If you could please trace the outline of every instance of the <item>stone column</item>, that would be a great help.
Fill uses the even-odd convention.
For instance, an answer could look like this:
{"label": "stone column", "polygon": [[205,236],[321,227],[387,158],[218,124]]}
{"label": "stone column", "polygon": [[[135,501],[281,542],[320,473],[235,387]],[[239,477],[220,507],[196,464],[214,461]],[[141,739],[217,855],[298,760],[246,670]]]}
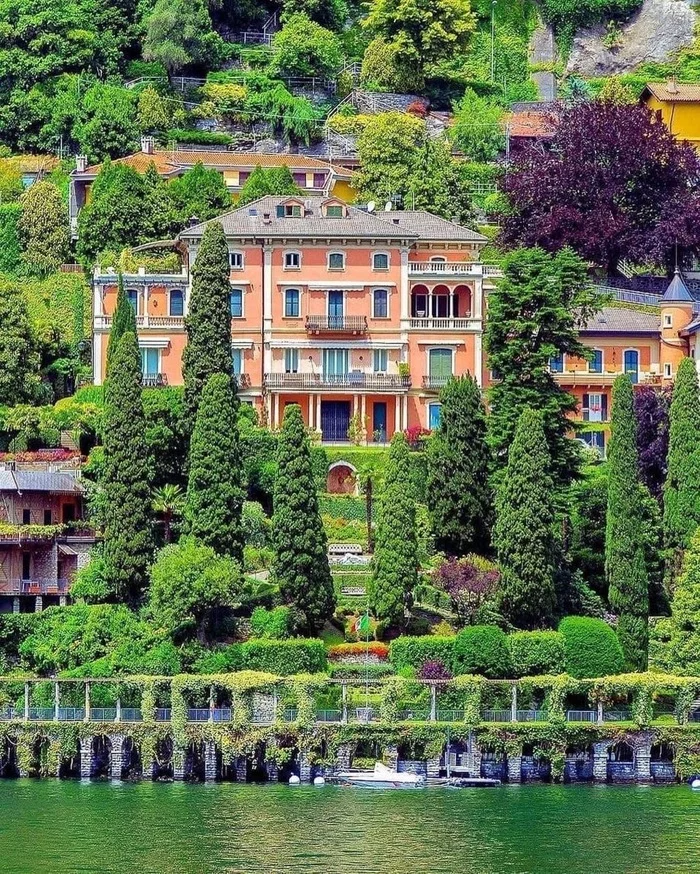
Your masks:
{"label": "stone column", "polygon": [[58,723],[59,720],[60,696],[60,690],[59,683],[55,681],[54,688],[54,713],[53,720]]}
{"label": "stone column", "polygon": [[91,710],[90,683],[86,681],[85,686],[84,711],[84,717],[83,721],[86,722],[90,721]]}
{"label": "stone column", "polygon": [[35,613],[41,613],[43,609],[43,597],[39,595],[35,597]]}
{"label": "stone column", "polygon": [[20,598],[16,596],[17,597],[13,597],[13,599],[12,612],[16,614],[20,613]]}
{"label": "stone column", "polygon": [[507,775],[509,783],[520,783],[522,777],[521,773],[522,765],[522,755],[507,755]]}
{"label": "stone column", "polygon": [[59,606],[64,607],[66,606],[67,602],[67,598],[65,594],[61,594],[60,596],[59,594]]}
{"label": "stone column", "polygon": [[604,721],[603,706],[603,702],[599,701],[597,705],[597,725],[603,725]]}
{"label": "stone column", "polygon": [[650,767],[651,755],[651,744],[647,741],[635,749],[634,759],[635,761],[635,774],[638,782],[651,782],[652,779]]}
{"label": "stone column", "polygon": [[472,777],[480,777],[481,773],[481,751],[475,744],[471,744],[470,752],[468,753],[467,764],[469,775]]}
{"label": "stone column", "polygon": [[363,433],[362,444],[367,446],[368,440],[368,436],[366,424],[367,415],[366,410],[366,395],[364,392],[360,397],[361,409],[362,435]]}
{"label": "stone column", "polygon": [[349,769],[350,765],[351,751],[351,744],[342,744],[338,746],[336,756],[336,762],[335,766],[337,770],[342,771]]}
{"label": "stone column", "polygon": [[511,694],[511,722],[517,722],[517,713],[518,703],[517,688],[516,684],[513,684]]}
{"label": "stone column", "polygon": [[279,777],[279,773],[278,766],[276,762],[269,759],[266,763],[266,769],[268,777],[268,781],[273,782],[278,782]]}
{"label": "stone column", "polygon": [[173,767],[173,779],[176,781],[180,781],[184,780],[185,754],[185,750],[177,747],[173,749],[173,757],[172,761]]}
{"label": "stone column", "polygon": [[90,736],[80,738],[80,775],[82,779],[89,779],[91,775],[92,765],[92,746],[93,738]]}
{"label": "stone column", "polygon": [[205,748],[204,763],[205,783],[211,783],[215,782],[217,775],[217,760],[215,743],[211,741],[205,741]]}
{"label": "stone column", "polygon": [[23,719],[25,723],[29,721],[30,695],[30,688],[29,683],[25,682],[24,687],[24,708]]}
{"label": "stone column", "polygon": [[426,763],[426,772],[428,778],[435,778],[439,777],[440,765],[440,758],[428,759]]}
{"label": "stone column", "polygon": [[389,744],[384,749],[383,757],[387,766],[393,769],[396,769],[398,764],[398,747],[394,744]]}
{"label": "stone column", "polygon": [[115,722],[117,723],[121,722],[121,700],[119,696],[116,701],[116,705]]}
{"label": "stone column", "polygon": [[298,761],[299,767],[299,775],[301,782],[310,782],[311,778],[311,765],[307,755],[303,752],[300,752]]}
{"label": "stone column", "polygon": [[110,779],[121,780],[123,767],[123,755],[124,737],[121,735],[110,735],[109,738],[111,744],[110,765]]}
{"label": "stone column", "polygon": [[402,413],[403,427],[404,429],[408,428],[408,397],[405,393],[402,397]]}
{"label": "stone column", "polygon": [[593,777],[595,782],[605,782],[607,778],[608,748],[608,744],[604,742],[594,744],[593,771]]}
{"label": "stone column", "polygon": [[322,434],[322,427],[321,410],[322,396],[320,393],[316,395],[316,429],[319,434]]}
{"label": "stone column", "polygon": [[245,756],[239,756],[236,760],[235,765],[236,777],[236,781],[239,782],[245,783],[247,779],[247,760]]}
{"label": "stone column", "polygon": [[213,724],[214,721],[215,699],[214,686],[211,685],[209,695],[209,712],[208,721]]}
{"label": "stone column", "polygon": [[431,684],[430,689],[431,698],[430,717],[429,717],[431,722],[435,722],[437,718],[436,685]]}
{"label": "stone column", "polygon": [[348,720],[348,712],[347,689],[347,683],[343,683],[341,689],[342,687],[342,713],[341,720],[342,724],[347,724]]}

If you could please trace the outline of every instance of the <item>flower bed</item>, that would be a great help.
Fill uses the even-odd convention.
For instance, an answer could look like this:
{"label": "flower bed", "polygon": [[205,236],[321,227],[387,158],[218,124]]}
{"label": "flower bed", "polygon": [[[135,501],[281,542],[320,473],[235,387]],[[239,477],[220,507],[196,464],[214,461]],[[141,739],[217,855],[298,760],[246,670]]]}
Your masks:
{"label": "flower bed", "polygon": [[369,657],[370,662],[384,662],[388,661],[389,651],[389,646],[383,642],[375,641],[370,641],[367,643],[363,642],[339,644],[330,647],[328,651],[328,659],[334,662],[347,663],[357,663],[364,660]]}

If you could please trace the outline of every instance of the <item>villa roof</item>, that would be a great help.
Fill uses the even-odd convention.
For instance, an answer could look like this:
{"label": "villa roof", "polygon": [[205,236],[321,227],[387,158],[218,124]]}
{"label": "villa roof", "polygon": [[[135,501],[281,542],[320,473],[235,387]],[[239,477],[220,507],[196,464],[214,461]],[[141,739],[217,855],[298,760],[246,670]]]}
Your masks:
{"label": "villa roof", "polygon": [[693,302],[694,300],[683,280],[677,267],[673,278],[662,298],[662,301],[667,303],[672,302]]}
{"label": "villa roof", "polygon": [[34,491],[71,494],[80,494],[82,490],[78,479],[70,473],[61,473],[26,471],[19,471],[6,468],[0,470],[0,491],[11,491],[20,493]]}
{"label": "villa roof", "polygon": [[[131,167],[141,173],[145,173],[152,162],[161,176],[176,175],[200,162],[207,168],[228,169],[253,169],[258,165],[267,168],[286,166],[292,170],[327,171],[331,168],[336,175],[349,176],[353,173],[345,168],[333,166],[327,161],[304,155],[282,153],[268,154],[252,152],[236,152],[220,150],[198,150],[194,149],[166,150],[155,149],[150,153],[141,151],[115,160],[113,163],[124,164]],[[101,168],[102,164],[95,164],[81,172],[73,171],[74,176],[96,176]]]}
{"label": "villa roof", "polygon": [[647,82],[641,96],[644,99],[651,95],[664,102],[700,102],[700,84],[682,83],[678,83],[674,81],[663,82],[665,83]]}
{"label": "villa roof", "polygon": [[584,334],[658,334],[661,325],[660,314],[652,313],[632,308],[608,306],[604,308],[579,330]]}
{"label": "villa roof", "polygon": [[377,217],[386,221],[390,221],[417,234],[423,240],[479,242],[485,243],[489,240],[484,235],[462,226],[457,223],[425,211],[392,211],[378,212]]}
{"label": "villa roof", "polygon": [[555,121],[551,112],[533,111],[522,111],[512,112],[506,117],[506,121],[510,137],[537,139],[551,138],[554,134],[555,128]]}

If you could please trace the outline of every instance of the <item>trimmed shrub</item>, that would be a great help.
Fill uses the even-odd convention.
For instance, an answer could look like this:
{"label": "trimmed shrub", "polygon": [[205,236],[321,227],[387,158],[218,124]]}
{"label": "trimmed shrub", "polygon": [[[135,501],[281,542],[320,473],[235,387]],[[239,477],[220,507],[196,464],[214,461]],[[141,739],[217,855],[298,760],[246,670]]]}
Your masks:
{"label": "trimmed shrub", "polygon": [[566,672],[576,678],[594,678],[621,673],[624,666],[624,656],[617,636],[612,628],[605,622],[596,618],[571,616],[562,620],[559,626],[559,631],[564,637]]}
{"label": "trimmed shrub", "polygon": [[454,674],[480,674],[492,678],[499,678],[508,677],[512,671],[507,635],[499,628],[495,626],[471,626],[462,630],[454,640]]}
{"label": "trimmed shrub", "polygon": [[327,663],[325,646],[321,640],[299,638],[287,640],[251,640],[241,645],[242,653],[243,669],[266,672],[279,675],[287,675],[301,673],[315,673],[327,671]]}
{"label": "trimmed shrub", "polygon": [[355,679],[360,678],[377,679],[393,675],[395,671],[390,664],[380,663],[361,664],[357,663],[340,663],[330,665],[330,675],[335,679]]}
{"label": "trimmed shrub", "polygon": [[389,657],[390,662],[396,671],[406,668],[413,668],[418,671],[427,661],[441,661],[449,670],[453,666],[453,647],[456,638],[432,636],[418,637],[404,636],[393,640],[390,646]]}
{"label": "trimmed shrub", "polygon": [[270,610],[260,607],[255,608],[251,617],[251,626],[253,637],[265,639],[280,640],[288,638],[290,634],[290,607],[280,606]]}
{"label": "trimmed shrub", "polygon": [[550,631],[533,631],[529,632],[519,632],[508,635],[507,639],[514,675],[518,677],[562,673],[565,668],[565,654],[564,637],[560,632]]}

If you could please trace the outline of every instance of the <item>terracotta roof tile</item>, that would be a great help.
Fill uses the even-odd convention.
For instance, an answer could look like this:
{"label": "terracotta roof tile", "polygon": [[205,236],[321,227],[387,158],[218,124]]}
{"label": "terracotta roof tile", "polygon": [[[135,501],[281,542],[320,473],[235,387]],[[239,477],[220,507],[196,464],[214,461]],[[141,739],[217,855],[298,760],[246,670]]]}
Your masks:
{"label": "terracotta roof tile", "polygon": [[547,113],[528,111],[512,112],[506,119],[511,137],[536,138],[547,138],[553,136],[555,127],[555,123],[553,117]]}
{"label": "terracotta roof tile", "polygon": [[661,101],[668,102],[700,102],[700,84],[694,83],[681,83],[671,82],[657,83],[646,83],[642,96],[646,96],[647,92],[651,94]]}
{"label": "terracotta roof tile", "polygon": [[[114,160],[114,163],[126,164],[143,174],[152,161],[161,175],[171,175],[176,173],[182,168],[188,168],[201,161],[207,168],[237,168],[254,169],[258,164],[265,168],[287,166],[291,170],[327,171],[330,167],[328,162],[309,156],[285,153],[273,154],[208,150],[156,150],[151,154],[140,152]],[[96,175],[101,170],[101,163],[87,168],[85,174]],[[343,168],[339,168],[344,176],[348,174]]]}

